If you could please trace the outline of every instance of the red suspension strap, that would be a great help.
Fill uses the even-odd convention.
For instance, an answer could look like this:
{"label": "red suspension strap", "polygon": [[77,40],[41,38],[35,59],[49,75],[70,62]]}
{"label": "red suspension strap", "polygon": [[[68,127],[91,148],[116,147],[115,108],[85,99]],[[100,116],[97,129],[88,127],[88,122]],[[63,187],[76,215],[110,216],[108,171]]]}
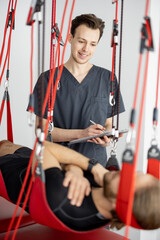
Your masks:
{"label": "red suspension strap", "polygon": [[159,84],[160,66],[160,35],[159,38],[159,46],[158,63],[157,77],[156,92],[156,96],[155,107],[153,110],[153,131],[154,135],[151,141],[151,146],[148,151],[148,160],[147,173],[149,173],[156,177],[158,179],[160,179],[160,150],[158,146],[157,134],[158,116],[158,102]]}
{"label": "red suspension strap", "polygon": [[[60,46],[64,46],[64,43],[61,36],[60,41],[58,41],[60,33],[58,26],[58,25],[56,22],[56,0],[53,0],[52,3],[52,10],[51,27],[51,38],[50,63],[50,75],[51,77],[52,70],[55,66],[56,67],[55,55],[56,39],[57,41],[58,61],[57,67],[59,72],[60,64]],[[52,132],[54,127],[53,118],[53,110],[51,107],[51,101],[53,91],[53,87],[54,83],[52,78],[51,86],[51,90],[49,95],[48,106],[48,116],[49,120],[48,129],[48,134],[47,138],[52,142],[53,141],[51,133]]]}
{"label": "red suspension strap", "polygon": [[[56,41],[56,33],[54,29],[56,24],[56,0],[52,0],[52,9],[51,26],[51,35],[50,52],[50,75],[51,77],[51,72],[53,68],[54,64],[55,53]],[[50,100],[51,96],[51,93],[49,96],[48,105],[48,109],[49,125],[48,132],[50,136],[50,141],[52,141],[51,134],[51,133],[53,129],[53,109],[50,108],[51,98]],[[53,92],[53,82],[52,80],[51,87],[51,92]]]}
{"label": "red suspension strap", "polygon": [[[32,1],[27,19],[27,25],[31,25],[31,62],[30,66],[31,78],[31,87],[30,91],[32,91],[33,85],[33,74],[32,70],[33,52],[33,24],[34,22],[33,17],[35,12],[39,12],[42,4],[43,3],[39,0],[36,1]],[[19,196],[17,201],[15,210],[9,226],[6,236],[5,235],[5,240],[7,240],[9,236],[9,234],[13,226],[18,208],[22,199],[23,194],[24,192],[31,168],[32,163],[37,143],[37,138],[31,155],[26,173],[22,186]],[[17,222],[15,229],[15,231],[12,237],[12,240],[15,239],[15,236],[21,220],[23,212],[26,206],[26,204],[28,200],[28,196],[30,192],[33,181],[34,174],[32,174],[32,177],[29,186],[28,190],[28,194],[26,194],[26,196],[24,200],[24,204],[22,208],[21,213]],[[32,107],[31,105],[30,107]],[[34,107],[34,104],[33,105]]]}
{"label": "red suspension strap", "polygon": [[[32,162],[34,153],[36,147],[36,154],[38,162],[38,167],[37,171],[40,170],[40,171],[38,176],[41,176],[42,173],[43,175],[43,170],[41,164],[41,162],[43,158],[43,144],[45,137],[43,132],[39,132],[35,143],[34,149],[31,156],[23,185],[18,199],[17,206],[20,203],[24,189],[25,188]],[[30,202],[30,208],[31,208],[30,212],[33,217],[35,212],[36,214],[35,218],[37,217],[41,219],[37,220],[40,222],[46,220],[46,221],[51,218],[52,218],[52,226],[53,228],[57,226],[55,225],[54,224],[56,220],[58,222],[57,218],[55,221],[55,216],[51,216],[54,214],[49,210],[47,203],[47,201],[45,200],[46,205],[45,208],[45,212],[47,208],[47,212],[46,212],[41,215],[43,215],[42,219],[41,216],[39,214],[39,210],[35,208],[35,204],[32,202]],[[29,183],[29,187],[27,190],[26,196],[24,202],[24,203],[20,217],[16,225],[16,227],[14,235],[12,236],[12,240],[15,238],[15,235],[20,222],[22,216],[22,212],[23,212],[26,206],[27,201],[30,194],[31,188],[33,181],[35,171],[33,171],[32,178],[31,178]],[[44,200],[41,199],[37,199],[37,194],[33,189],[30,197],[36,201],[36,207],[40,200],[41,205],[42,204],[42,210],[43,208],[43,201]],[[40,190],[40,193],[43,192],[42,196],[43,195],[42,199],[47,199],[46,198],[43,194],[45,194],[43,191],[45,187],[43,182],[40,181],[40,186],[38,188]],[[39,182],[39,177],[38,178],[37,176],[33,186],[35,188],[37,188],[37,182],[38,184]],[[70,16],[70,21],[71,23],[71,19],[73,11],[74,4],[73,3]],[[10,231],[13,224],[14,219],[10,225],[9,231]],[[48,210],[50,218],[44,218],[44,214],[46,216],[48,216]],[[56,224],[59,226],[59,225],[65,227],[64,226],[61,222]],[[49,222],[43,224],[45,225],[49,225],[51,223]],[[67,44],[68,35],[66,38],[66,42]],[[64,19],[63,17],[62,26],[63,24]],[[63,58],[61,59],[64,59],[64,53],[63,54]],[[70,29],[70,23],[68,28]],[[48,126],[46,124],[46,130]],[[15,216],[16,212],[14,215],[14,217],[15,219]],[[7,239],[8,235],[7,236],[5,240]],[[64,48],[63,52],[64,52],[65,48]],[[68,1],[65,2],[68,3]],[[42,200],[42,202],[41,204],[41,200]],[[74,3],[75,1],[72,2]]]}
{"label": "red suspension strap", "polygon": [[[8,28],[10,25],[10,30],[8,40],[8,45],[6,55],[3,66],[2,72],[0,76],[0,85],[1,83],[4,72],[7,61],[8,57],[9,59],[10,51],[11,40],[12,32],[13,27],[14,29],[14,25],[15,13],[17,4],[17,0],[15,0],[14,9],[11,9],[11,12],[9,13],[9,17],[7,17],[8,21],[7,26]],[[3,55],[3,49],[4,49],[2,45],[1,57],[0,61],[0,65],[1,67],[1,63]],[[13,5],[13,0],[12,2],[12,7]],[[6,29],[5,30],[5,35],[6,33]],[[6,28],[6,26],[4,27]],[[4,38],[5,40],[5,37]]]}
{"label": "red suspension strap", "polygon": [[[113,28],[111,42],[111,47],[113,48],[112,61],[112,67],[111,82],[110,97],[109,101],[111,106],[112,106],[112,133],[111,148],[110,157],[107,162],[106,167],[109,170],[118,170],[120,169],[118,161],[116,157],[116,152],[117,144],[119,136],[119,115],[120,95],[120,88],[121,70],[121,66],[122,46],[122,40],[123,20],[123,8],[124,8],[123,4],[123,0],[121,2],[121,19],[120,36],[120,40],[119,59],[119,67],[118,86],[118,95],[116,100],[115,97],[115,92],[116,72],[116,51],[118,43],[118,0],[114,0],[116,1],[112,1],[112,3],[116,3],[115,14],[115,18],[113,21]],[[115,120],[114,122],[115,117],[114,115],[116,110],[117,112],[117,118],[116,127],[115,124]],[[114,105],[117,104],[117,106]]]}
{"label": "red suspension strap", "polygon": [[[9,73],[10,55],[11,41],[11,37],[12,29],[14,29],[14,23],[15,13],[17,2],[18,1],[15,1],[15,6],[13,0],[11,5],[11,1],[9,1],[8,9],[7,14],[6,22],[5,27],[3,40],[1,52],[0,57],[0,66],[2,61],[3,55],[3,51],[4,51],[7,28],[10,27],[10,31],[9,35],[7,51],[6,56],[3,67],[2,72],[0,78],[0,85],[1,83],[4,72],[6,64],[7,63],[6,79],[5,84],[5,88],[4,95],[1,106],[0,113],[0,125],[1,123],[4,107],[5,101],[7,105],[7,139],[12,142],[13,142],[13,136],[12,123],[11,110],[10,103],[9,90],[8,92],[9,84]],[[14,6],[13,8],[13,4]],[[10,13],[9,11],[10,9]]]}
{"label": "red suspension strap", "polygon": [[[132,211],[133,202],[135,185],[135,171],[138,157],[140,140],[141,129],[144,104],[146,89],[147,79],[147,75],[149,56],[149,51],[153,49],[153,41],[152,37],[150,21],[149,17],[146,15],[144,16],[145,22],[142,27],[141,32],[140,58],[139,63],[137,77],[136,87],[135,91],[135,95],[132,112],[131,113],[130,126],[130,130],[127,137],[127,149],[124,151],[122,161],[122,169],[121,173],[118,193],[116,207],[116,211],[120,219],[127,225],[125,235],[127,238],[129,230],[129,226],[132,226],[136,228],[141,228],[136,221]],[[144,51],[145,48],[147,51],[145,67],[145,71],[143,83],[143,87],[141,100],[140,113],[138,125],[136,144],[134,148],[134,142],[135,114],[135,110],[137,99],[137,93],[139,85],[140,70],[141,68],[142,55]],[[149,2],[147,0],[146,8],[148,9]]]}
{"label": "red suspension strap", "polygon": [[[30,171],[31,171],[31,169],[33,158],[34,155],[37,142],[37,139],[36,139],[34,147],[31,155],[27,169],[24,180],[22,186],[19,196],[17,201],[15,210],[12,217],[11,221],[8,228],[7,233],[5,237],[5,240],[8,240],[10,232],[13,226],[16,216],[19,206],[21,202],[24,191],[26,186]],[[25,207],[22,209],[22,213],[24,211]],[[15,228],[18,229],[18,226]],[[14,236],[15,237],[11,239],[13,239],[16,237]],[[17,231],[16,229],[15,231]]]}
{"label": "red suspension strap", "polygon": [[34,22],[35,22],[33,19],[29,25],[31,25],[31,50],[30,65],[30,89],[29,104],[28,108],[29,114],[28,122],[29,126],[33,126],[34,121],[33,120],[34,104],[33,89],[33,42],[34,42],[33,38],[34,26]]}
{"label": "red suspension strap", "polygon": [[0,56],[0,68],[1,66],[3,55],[5,44],[6,37],[7,29],[9,18],[9,14],[11,2],[11,0],[9,0],[8,8],[7,13],[6,21],[4,31],[4,33],[2,45]]}

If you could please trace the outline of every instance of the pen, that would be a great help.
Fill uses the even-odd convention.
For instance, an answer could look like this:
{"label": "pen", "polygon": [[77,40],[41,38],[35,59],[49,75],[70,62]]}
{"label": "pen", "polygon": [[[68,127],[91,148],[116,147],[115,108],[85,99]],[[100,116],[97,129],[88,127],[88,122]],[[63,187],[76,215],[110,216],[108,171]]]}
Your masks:
{"label": "pen", "polygon": [[[94,121],[90,120],[90,121],[93,125],[97,125],[96,124]],[[101,131],[106,132],[104,130],[100,129]]]}

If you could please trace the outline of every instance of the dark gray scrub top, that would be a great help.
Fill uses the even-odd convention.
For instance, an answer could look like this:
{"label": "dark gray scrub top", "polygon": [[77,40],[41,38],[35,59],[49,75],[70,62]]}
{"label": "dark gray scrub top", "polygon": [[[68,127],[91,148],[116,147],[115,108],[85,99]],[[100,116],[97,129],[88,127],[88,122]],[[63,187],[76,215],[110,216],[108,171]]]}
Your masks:
{"label": "dark gray scrub top", "polygon": [[[103,68],[93,65],[93,66],[80,84],[73,75],[64,67],[61,77],[58,91],[56,97],[53,116],[54,126],[59,128],[66,129],[84,129],[90,126],[90,120],[91,120],[104,126],[106,119],[116,115],[116,111],[112,112],[112,108],[109,102],[111,72]],[[106,152],[106,148],[101,146],[94,143],[84,142],[86,143],[79,143],[68,146],[90,158],[98,159],[100,163],[104,166],[106,165],[107,156]],[[49,71],[45,71],[47,72],[42,73],[39,78],[34,89],[35,106],[34,111],[37,116],[41,116],[38,110],[38,105],[40,105],[40,94],[39,96],[40,91],[38,86],[40,86],[43,81],[44,96],[46,91],[49,78]],[[122,98],[120,95],[119,113],[125,110]],[[116,99],[117,97],[117,91],[118,89],[116,80],[115,89]],[[45,113],[43,118],[47,118],[47,113],[48,105],[47,105]],[[56,79],[57,73],[57,69],[55,73],[54,79]],[[60,144],[67,146],[66,142]],[[113,109],[117,109],[116,105]]]}

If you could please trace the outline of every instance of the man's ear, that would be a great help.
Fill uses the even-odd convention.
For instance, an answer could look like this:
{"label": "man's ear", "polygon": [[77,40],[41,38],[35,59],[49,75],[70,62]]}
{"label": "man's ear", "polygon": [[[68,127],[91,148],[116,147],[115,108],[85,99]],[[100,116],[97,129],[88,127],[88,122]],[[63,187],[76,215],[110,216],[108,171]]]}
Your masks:
{"label": "man's ear", "polygon": [[68,43],[69,41],[70,45],[73,38],[72,34],[70,32],[68,39]]}

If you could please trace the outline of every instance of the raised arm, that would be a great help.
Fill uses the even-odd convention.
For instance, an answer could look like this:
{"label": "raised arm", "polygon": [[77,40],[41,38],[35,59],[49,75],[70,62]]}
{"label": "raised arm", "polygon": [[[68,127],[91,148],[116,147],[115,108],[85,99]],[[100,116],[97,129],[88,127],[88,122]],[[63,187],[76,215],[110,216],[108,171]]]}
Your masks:
{"label": "raised arm", "polygon": [[[68,148],[55,143],[48,142],[46,141],[44,145],[45,145],[44,156],[44,160],[43,167],[44,169],[53,167],[54,165],[52,159],[53,156],[59,163],[64,164],[70,164],[75,165],[79,167],[84,170],[86,170],[88,169],[89,159],[83,155],[75,151]],[[94,176],[95,181],[101,186],[103,185],[103,177],[104,175],[107,171],[102,165],[98,163],[93,167],[91,171]]]}

